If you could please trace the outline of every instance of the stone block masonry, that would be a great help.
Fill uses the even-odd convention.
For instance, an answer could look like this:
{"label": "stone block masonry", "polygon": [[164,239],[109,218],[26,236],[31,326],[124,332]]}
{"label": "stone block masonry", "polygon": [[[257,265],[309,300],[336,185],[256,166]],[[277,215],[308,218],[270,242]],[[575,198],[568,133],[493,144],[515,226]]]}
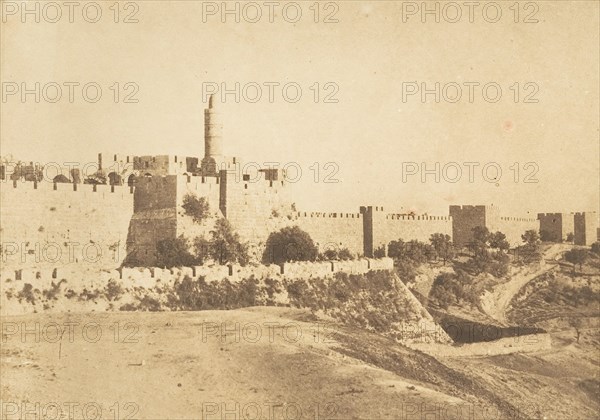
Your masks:
{"label": "stone block masonry", "polygon": [[561,242],[566,241],[569,234],[574,234],[575,229],[574,226],[574,213],[540,213],[537,215],[540,225],[539,229],[544,238],[557,242]]}
{"label": "stone block masonry", "polygon": [[[54,266],[58,264],[87,264],[109,268],[119,267],[125,259],[141,266],[156,265],[158,242],[165,239],[208,237],[217,218],[226,218],[244,241],[250,244],[252,256],[260,257],[270,234],[284,227],[297,225],[311,236],[321,251],[346,248],[356,255],[372,257],[375,251],[395,240],[428,242],[432,234],[439,233],[451,236],[455,244],[462,248],[472,241],[472,229],[478,226],[505,233],[512,247],[522,244],[521,235],[528,230],[539,230],[541,225],[562,241],[573,230],[576,244],[588,245],[597,240],[598,220],[596,213],[556,214],[505,216],[495,206],[449,206],[449,216],[437,216],[388,213],[381,207],[365,206],[357,213],[298,212],[292,204],[286,182],[285,170],[253,167],[256,173],[242,173],[241,159],[223,155],[226,144],[226,128],[215,97],[211,96],[205,113],[204,156],[139,156],[102,153],[98,155],[98,167],[110,185],[80,184],[81,180],[66,176],[68,183],[26,182],[11,180],[24,175],[8,174],[5,160],[0,159],[1,207],[2,226],[0,231],[3,264],[15,268]],[[194,223],[181,207],[187,194],[205,198],[209,205],[209,217],[201,223]]]}
{"label": "stone block masonry", "polygon": [[598,236],[598,228],[599,224],[598,217],[598,213],[594,212],[583,212],[581,213],[575,213],[574,218],[574,241],[575,245],[589,246],[600,239]]}
{"label": "stone block masonry", "polygon": [[7,181],[0,184],[0,217],[1,223],[0,238],[2,245],[2,264],[15,268],[34,267],[51,267],[70,264],[99,267],[119,267],[126,256],[127,233],[134,209],[134,196],[132,187],[121,186],[38,182]]}
{"label": "stone block masonry", "polygon": [[39,290],[48,289],[63,279],[67,281],[67,287],[79,291],[85,289],[103,288],[111,280],[117,281],[125,287],[140,287],[150,289],[160,285],[171,285],[187,276],[194,279],[202,277],[208,282],[220,281],[224,279],[235,282],[252,277],[259,279],[273,278],[278,279],[305,279],[313,277],[331,277],[337,273],[364,274],[370,271],[383,270],[394,270],[394,264],[391,258],[364,259],[340,262],[335,261],[287,263],[280,265],[251,265],[243,267],[236,265],[211,265],[165,269],[150,267],[123,268],[111,270],[87,269],[83,270],[75,266],[62,266],[39,269],[21,269],[15,270],[3,267],[0,273],[0,280],[3,284],[3,288],[13,287],[18,292],[27,282]]}

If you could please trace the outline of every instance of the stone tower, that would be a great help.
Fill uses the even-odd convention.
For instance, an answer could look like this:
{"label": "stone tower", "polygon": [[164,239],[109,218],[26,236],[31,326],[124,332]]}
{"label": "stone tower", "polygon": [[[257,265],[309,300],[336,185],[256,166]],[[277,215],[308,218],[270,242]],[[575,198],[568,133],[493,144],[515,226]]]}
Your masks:
{"label": "stone tower", "polygon": [[210,95],[208,108],[204,110],[205,120],[205,153],[204,155],[205,159],[210,158],[217,160],[221,157],[223,153],[222,151],[223,129],[222,117],[216,105],[216,101],[214,95]]}

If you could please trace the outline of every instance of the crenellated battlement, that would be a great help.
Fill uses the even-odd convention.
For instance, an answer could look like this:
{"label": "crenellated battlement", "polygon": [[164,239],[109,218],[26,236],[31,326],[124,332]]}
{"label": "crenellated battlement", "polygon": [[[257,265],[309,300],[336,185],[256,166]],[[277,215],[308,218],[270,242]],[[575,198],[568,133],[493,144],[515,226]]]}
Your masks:
{"label": "crenellated battlement", "polygon": [[535,218],[519,217],[502,217],[501,215],[500,220],[502,221],[521,222],[528,222],[526,223],[535,222],[539,220],[540,219]]}
{"label": "crenellated battlement", "polygon": [[447,216],[437,216],[421,215],[399,214],[395,214],[391,213],[386,215],[386,220],[410,221],[442,221],[451,222],[453,217]]}
{"label": "crenellated battlement", "polygon": [[231,265],[222,265],[181,267],[168,269],[153,267],[124,267],[112,270],[90,271],[78,270],[76,266],[51,267],[40,269],[24,269],[12,270],[3,268],[0,274],[0,280],[6,288],[11,287],[22,288],[24,284],[28,283],[39,289],[49,288],[52,284],[64,279],[67,283],[68,287],[81,290],[87,287],[104,287],[111,279],[121,283],[126,287],[154,288],[158,285],[172,285],[175,281],[180,280],[187,276],[194,279],[202,277],[209,282],[227,279],[234,282],[253,277],[257,279],[275,278],[284,279],[295,279],[313,277],[330,277],[338,273],[344,272],[350,274],[364,274],[370,271],[383,270],[394,270],[394,264],[392,258],[381,258],[377,259],[361,259],[345,261],[291,262],[278,265],[251,265],[247,266]]}
{"label": "crenellated battlement", "polygon": [[482,205],[450,205],[449,207],[451,211],[464,210],[484,210],[490,206]]}
{"label": "crenellated battlement", "polygon": [[336,218],[340,219],[344,218],[349,219],[357,219],[362,218],[363,215],[360,213],[339,213],[335,212],[331,213],[323,212],[297,212],[294,214],[298,217],[315,218]]}
{"label": "crenellated battlement", "polygon": [[38,182],[32,181],[14,180],[12,181],[6,181],[0,184],[3,191],[13,190],[51,192],[51,191],[68,192],[97,193],[134,194],[134,187],[123,185],[89,184],[67,183],[61,183],[42,181]]}

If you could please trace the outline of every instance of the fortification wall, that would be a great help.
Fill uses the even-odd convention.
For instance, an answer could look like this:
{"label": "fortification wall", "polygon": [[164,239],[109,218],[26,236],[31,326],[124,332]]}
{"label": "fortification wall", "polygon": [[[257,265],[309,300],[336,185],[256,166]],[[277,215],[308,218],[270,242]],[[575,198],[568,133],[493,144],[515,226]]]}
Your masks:
{"label": "fortification wall", "polygon": [[431,235],[435,233],[439,233],[446,234],[452,237],[453,233],[452,228],[452,218],[440,216],[429,216],[425,215],[417,216],[386,214],[384,218],[376,218],[373,223],[374,243],[375,248],[384,245],[387,250],[387,246],[391,241],[401,239],[405,241],[416,240],[428,243]]}
{"label": "fortification wall", "polygon": [[393,260],[389,258],[363,259],[349,261],[304,262],[286,263],[281,265],[223,266],[219,265],[186,267],[167,269],[150,267],[92,270],[82,271],[81,267],[71,266],[63,266],[51,268],[13,270],[4,266],[0,272],[0,279],[4,289],[12,288],[16,291],[22,290],[24,284],[28,283],[40,290],[48,289],[63,279],[67,281],[67,287],[79,292],[85,288],[103,288],[111,280],[116,281],[124,287],[129,288],[139,287],[151,289],[157,286],[172,286],[176,281],[188,276],[194,279],[204,277],[207,282],[219,281],[225,279],[235,282],[252,277],[259,279],[273,278],[282,279],[298,279],[316,277],[332,277],[335,273],[344,272],[350,274],[362,274],[375,270],[393,270]]}
{"label": "fortification wall", "polygon": [[475,206],[469,205],[460,206],[458,205],[451,205],[449,208],[449,213],[453,220],[452,231],[453,242],[459,247],[467,246],[472,240],[472,229],[478,226],[482,227],[486,226],[486,206],[480,205]]}
{"label": "fortification wall", "polygon": [[156,246],[159,241],[166,239],[172,239],[177,237],[178,227],[175,207],[170,209],[149,210],[134,213],[130,222],[129,233],[127,239],[127,254],[128,264],[148,266],[156,263]]}
{"label": "fortification wall", "polygon": [[461,247],[466,246],[473,240],[473,229],[476,227],[485,227],[491,232],[499,231],[505,234],[508,241],[512,247],[518,246],[523,244],[521,236],[526,230],[532,230],[539,231],[539,220],[528,215],[517,217],[513,217],[501,216],[498,207],[492,205],[488,206],[479,205],[475,206],[467,205],[461,206],[453,205],[448,208],[453,221],[453,239],[454,243]]}
{"label": "fortification wall", "polygon": [[590,245],[598,240],[598,228],[599,224],[598,219],[598,214],[595,212],[584,212],[580,213],[575,213],[574,218],[574,245]]}
{"label": "fortification wall", "polygon": [[538,233],[540,224],[539,220],[528,217],[501,217],[493,223],[489,223],[487,227],[492,232],[500,231],[506,235],[506,238],[512,248],[523,245],[522,235],[527,231],[532,230]]}
{"label": "fortification wall", "polygon": [[129,225],[133,212],[134,193],[130,187],[119,186],[38,182],[18,182],[4,182],[0,184],[0,217],[2,224],[0,235],[3,251],[2,264],[8,267],[45,267],[63,264],[80,264],[104,267],[118,267],[124,259]]}
{"label": "fortification wall", "polygon": [[177,204],[177,176],[171,174],[170,176],[140,177],[135,180],[135,205],[134,209],[136,213],[142,211],[175,208]]}
{"label": "fortification wall", "polygon": [[347,248],[356,255],[363,255],[364,250],[363,245],[363,216],[359,213],[340,213],[301,212],[296,213],[295,224],[308,233],[318,247],[321,253],[328,249],[338,250],[342,248]]}
{"label": "fortification wall", "polygon": [[539,213],[538,216],[540,232],[545,232],[544,236],[555,242],[561,242],[566,240],[569,233],[574,233],[574,213]]}
{"label": "fortification wall", "polygon": [[363,227],[364,249],[365,255],[370,256],[377,248],[384,247],[387,251],[387,246],[391,241],[401,239],[405,241],[416,240],[424,242],[428,242],[432,234],[437,233],[447,234],[452,237],[453,233],[452,217],[440,216],[414,215],[386,213],[382,207],[369,207],[360,207],[364,222]]}
{"label": "fortification wall", "polygon": [[292,216],[291,205],[283,180],[267,180],[265,172],[259,172],[253,179],[244,179],[244,175],[237,174],[233,172],[222,170],[220,174],[220,202],[219,207],[222,213],[231,223],[243,239],[259,246],[264,244],[270,232],[289,224],[286,220],[290,220]]}

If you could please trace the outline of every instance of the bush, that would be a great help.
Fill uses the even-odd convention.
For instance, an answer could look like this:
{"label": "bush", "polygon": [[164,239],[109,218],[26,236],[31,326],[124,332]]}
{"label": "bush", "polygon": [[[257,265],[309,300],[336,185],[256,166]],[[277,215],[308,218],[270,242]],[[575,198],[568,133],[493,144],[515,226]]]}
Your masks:
{"label": "bush", "polygon": [[47,290],[44,290],[42,293],[45,298],[49,300],[57,300],[57,297],[60,291],[60,287],[63,282],[68,282],[64,279],[63,279],[57,283],[51,282],[51,288]]}
{"label": "bush", "polygon": [[376,258],[382,258],[386,256],[385,248],[386,247],[382,245],[382,246],[375,248],[373,253],[373,257]]}
{"label": "bush", "polygon": [[154,312],[159,311],[161,310],[161,306],[160,302],[156,299],[152,297],[146,295],[141,298],[138,305],[137,310]]}
{"label": "bush", "polygon": [[191,217],[195,223],[199,223],[209,217],[209,206],[208,202],[205,197],[198,197],[192,194],[186,194],[183,199],[182,207],[187,215]]}
{"label": "bush", "polygon": [[347,248],[342,248],[340,249],[328,249],[323,253],[319,255],[319,260],[340,260],[342,261],[353,260],[357,257]]}
{"label": "bush", "polygon": [[573,264],[573,274],[575,271],[575,265],[579,265],[580,271],[583,264],[587,261],[588,257],[588,250],[584,248],[576,248],[565,252],[564,256],[567,261]]}
{"label": "bush", "polygon": [[446,309],[452,305],[456,305],[460,303],[468,303],[473,305],[477,305],[479,301],[479,296],[478,289],[473,286],[473,279],[467,274],[459,270],[457,273],[442,273],[435,278],[429,296],[430,299],[435,301],[441,308]]}
{"label": "bush", "polygon": [[105,288],[105,296],[108,301],[113,301],[118,299],[122,296],[124,292],[122,287],[121,284],[120,284],[115,281],[111,279],[107,284]]}
{"label": "bush", "polygon": [[318,254],[318,250],[312,239],[308,233],[302,230],[297,226],[292,227],[286,227],[277,232],[271,233],[266,242],[266,247],[262,259],[265,264],[275,263],[276,264],[293,261],[316,261]]}
{"label": "bush", "polygon": [[545,230],[540,230],[540,237],[541,241],[546,242],[558,242],[559,238],[556,234]]}
{"label": "bush", "polygon": [[266,300],[264,295],[266,291],[260,288],[258,280],[252,277],[248,278],[236,283],[232,283],[226,279],[216,282],[207,283],[203,277],[195,280],[186,275],[181,281],[177,281],[174,286],[173,291],[167,299],[167,305],[174,310],[188,310],[192,311],[220,309],[234,309],[265,304]]}
{"label": "bush", "polygon": [[596,241],[598,242],[594,242],[591,246],[591,252],[597,255],[600,255],[600,242]]}
{"label": "bush", "polygon": [[25,283],[22,290],[17,294],[17,297],[20,303],[23,298],[27,302],[33,304],[35,304],[35,299],[34,290],[32,285],[28,283]]}
{"label": "bush", "polygon": [[163,267],[168,268],[190,266],[195,265],[196,261],[195,257],[188,251],[189,246],[187,240],[183,237],[172,239],[164,239],[157,242],[157,254],[156,265],[159,267]]}

